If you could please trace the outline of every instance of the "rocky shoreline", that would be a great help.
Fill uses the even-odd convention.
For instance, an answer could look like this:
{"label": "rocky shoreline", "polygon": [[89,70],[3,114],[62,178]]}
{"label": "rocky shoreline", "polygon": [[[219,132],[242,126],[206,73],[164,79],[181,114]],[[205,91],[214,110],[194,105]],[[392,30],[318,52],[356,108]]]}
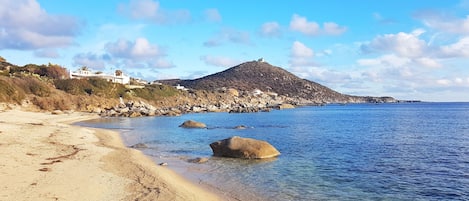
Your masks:
{"label": "rocky shoreline", "polygon": [[[196,91],[190,91],[180,97],[176,97],[172,104],[167,103],[163,103],[156,106],[141,100],[137,101],[131,100],[124,103],[121,99],[121,103],[113,107],[101,108],[94,108],[91,112],[96,113],[103,117],[130,117],[153,116],[176,116],[189,113],[221,112],[236,113],[269,112],[272,110],[277,110],[294,108],[300,106],[319,106],[327,104],[329,102],[316,102],[300,98],[295,98],[284,96],[279,96],[274,93],[253,94],[249,92],[239,92],[233,89],[218,92]],[[389,97],[358,97],[350,96],[349,100],[339,103],[389,103],[398,102],[394,99]]]}

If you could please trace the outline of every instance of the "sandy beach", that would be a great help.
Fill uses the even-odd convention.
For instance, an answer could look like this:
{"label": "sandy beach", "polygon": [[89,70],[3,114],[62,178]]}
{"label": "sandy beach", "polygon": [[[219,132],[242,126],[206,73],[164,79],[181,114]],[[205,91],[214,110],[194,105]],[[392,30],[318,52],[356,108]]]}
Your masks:
{"label": "sandy beach", "polygon": [[96,118],[96,115],[75,112],[55,115],[48,113],[28,112],[17,109],[0,111],[0,182],[0,200],[100,200],[213,200],[221,200],[217,195],[198,186],[186,180],[166,167],[157,165],[139,151],[125,147],[118,133],[112,131],[74,126],[70,123]]}

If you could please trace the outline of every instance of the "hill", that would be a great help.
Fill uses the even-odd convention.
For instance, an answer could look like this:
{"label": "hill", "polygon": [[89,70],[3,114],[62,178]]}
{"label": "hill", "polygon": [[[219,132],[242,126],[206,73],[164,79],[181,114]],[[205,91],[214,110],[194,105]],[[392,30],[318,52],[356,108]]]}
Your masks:
{"label": "hill", "polygon": [[315,103],[339,103],[362,102],[394,102],[395,100],[390,97],[368,97],[352,96],[340,93],[322,85],[312,81],[302,79],[287,71],[282,68],[274,66],[266,62],[258,61],[252,61],[240,64],[224,71],[193,80],[161,80],[162,83],[173,85],[179,84],[192,89],[201,90],[216,90],[222,88],[233,88],[242,91],[251,91],[257,89],[266,92],[274,92],[281,95],[302,100],[298,102]]}

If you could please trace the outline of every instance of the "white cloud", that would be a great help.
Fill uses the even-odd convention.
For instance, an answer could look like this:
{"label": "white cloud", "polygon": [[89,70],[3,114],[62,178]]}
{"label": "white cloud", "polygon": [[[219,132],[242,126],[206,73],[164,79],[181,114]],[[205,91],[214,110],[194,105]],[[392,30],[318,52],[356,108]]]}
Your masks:
{"label": "white cloud", "polygon": [[395,24],[397,22],[393,19],[387,18],[385,18],[379,13],[373,13],[373,18],[379,23],[385,25]]}
{"label": "white cloud", "polygon": [[327,22],[323,23],[323,29],[321,29],[318,23],[313,21],[309,21],[306,17],[301,16],[297,14],[294,14],[290,22],[290,29],[294,31],[297,31],[304,34],[309,36],[324,35],[339,35],[343,33],[347,30],[347,28],[339,25],[337,23],[331,22]]}
{"label": "white cloud", "polygon": [[163,58],[157,58],[159,59],[155,59],[155,60],[150,62],[150,67],[161,68],[172,68],[176,66],[171,62]]}
{"label": "white cloud", "polygon": [[461,38],[459,41],[458,41],[455,43],[441,47],[441,50],[442,56],[447,57],[469,57],[469,36]]}
{"label": "white cloud", "polygon": [[422,66],[432,68],[438,68],[442,66],[437,60],[427,57],[423,57],[415,59],[415,61],[416,63],[421,65]]}
{"label": "white cloud", "polygon": [[302,78],[317,82],[323,83],[327,83],[327,86],[330,87],[341,85],[348,82],[352,81],[352,78],[351,73],[342,71],[338,71],[329,69],[322,67],[310,67],[306,68],[302,67],[293,67],[289,69],[293,73],[297,75]]}
{"label": "white cloud", "polygon": [[324,23],[324,33],[328,35],[339,35],[345,32],[346,32],[347,28],[346,27],[342,27],[337,24],[333,22],[328,22]]}
{"label": "white cloud", "polygon": [[111,43],[106,44],[105,49],[114,56],[117,57],[136,59],[148,59],[162,56],[166,56],[165,55],[164,51],[155,44],[150,44],[146,38],[138,38],[133,42],[122,39],[118,40],[117,42]]}
{"label": "white cloud", "polygon": [[361,59],[357,60],[357,63],[362,66],[378,66],[378,65],[382,66],[400,67],[408,65],[411,61],[411,59],[403,57],[396,56],[396,55],[391,54],[389,55],[384,55],[377,58],[371,59]]}
{"label": "white cloud", "polygon": [[47,48],[53,48],[66,47],[72,45],[76,35],[78,34],[81,28],[81,25],[78,20],[70,16],[49,14],[42,8],[36,0],[2,0],[0,8],[0,49],[16,49],[25,50]]}
{"label": "white cloud", "polygon": [[422,20],[423,24],[430,28],[435,29],[439,31],[447,33],[460,34],[469,34],[469,15],[464,18],[458,18],[454,16],[433,11],[419,11],[414,16],[421,20]]}
{"label": "white cloud", "polygon": [[211,8],[213,9],[206,9],[204,12],[205,18],[207,21],[214,22],[220,22],[222,21],[222,17],[221,15],[217,9]]}
{"label": "white cloud", "polygon": [[240,64],[241,62],[240,60],[234,59],[228,57],[218,56],[214,56],[206,55],[199,58],[207,64],[219,67],[231,67]]}
{"label": "white cloud", "polygon": [[314,52],[313,50],[302,43],[298,41],[295,41],[292,46],[291,51],[291,53],[292,57],[296,57],[296,58],[300,57],[305,58],[311,58],[314,56]]}
{"label": "white cloud", "polygon": [[204,46],[209,47],[213,47],[222,45],[227,42],[235,43],[236,44],[251,45],[251,43],[250,36],[248,32],[236,30],[231,28],[223,28],[223,29],[210,39],[203,43]]}
{"label": "white cloud", "polygon": [[131,18],[136,19],[152,19],[156,18],[159,13],[157,13],[160,6],[159,3],[152,0],[130,0],[129,4],[128,5],[124,4],[120,4],[118,7],[119,11],[123,12],[129,15]]}
{"label": "white cloud", "polygon": [[300,16],[296,14],[294,14],[290,22],[290,28],[291,30],[300,32],[306,35],[315,35],[319,34],[320,28],[317,22],[308,22],[307,18],[305,17]]}
{"label": "white cloud", "polygon": [[372,52],[391,52],[403,57],[407,57],[411,58],[420,57],[429,53],[429,48],[424,40],[420,39],[419,36],[425,31],[418,29],[410,33],[399,32],[398,34],[389,34],[381,35],[373,39],[369,44],[365,44],[361,46],[362,51],[367,53]]}
{"label": "white cloud", "polygon": [[262,36],[271,37],[277,37],[281,35],[281,33],[280,26],[278,22],[265,22],[261,27],[261,28],[260,32]]}
{"label": "white cloud", "polygon": [[163,48],[160,48],[157,44],[152,44],[145,38],[140,37],[135,39],[135,41],[131,41],[123,39],[120,39],[114,42],[110,42],[104,45],[104,50],[109,56],[105,63],[121,68],[134,68],[138,69],[149,68],[171,68],[176,66],[173,63],[165,59],[166,53]]}
{"label": "white cloud", "polygon": [[290,59],[290,65],[291,67],[310,66],[315,65],[315,64],[312,58],[314,57],[314,52],[313,50],[302,43],[298,41],[294,41],[291,48]]}
{"label": "white cloud", "polygon": [[131,0],[127,5],[123,3],[119,4],[117,10],[122,14],[132,19],[149,21],[149,22],[157,24],[163,24],[186,23],[191,20],[191,15],[189,11],[184,9],[174,10],[168,10],[161,8],[159,1],[147,0]]}

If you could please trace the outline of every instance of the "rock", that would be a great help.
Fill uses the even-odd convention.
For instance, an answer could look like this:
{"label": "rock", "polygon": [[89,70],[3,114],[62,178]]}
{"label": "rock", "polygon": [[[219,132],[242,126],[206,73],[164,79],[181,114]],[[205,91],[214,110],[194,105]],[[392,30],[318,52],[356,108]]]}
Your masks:
{"label": "rock", "polygon": [[199,163],[199,164],[207,162],[209,160],[208,158],[204,158],[198,157],[196,158],[195,158],[187,160],[188,162],[193,163]]}
{"label": "rock", "polygon": [[227,93],[231,95],[231,96],[235,96],[238,97],[239,95],[239,94],[238,90],[231,88],[230,87],[227,91]]}
{"label": "rock", "polygon": [[229,138],[211,143],[210,146],[213,152],[214,156],[226,157],[239,158],[254,159],[258,159],[271,158],[280,155],[280,153],[277,149],[267,142],[265,141],[248,138],[242,138],[238,136],[236,136]]}
{"label": "rock", "polygon": [[239,126],[235,126],[234,129],[246,129],[247,127],[243,125],[237,125]]}
{"label": "rock", "polygon": [[148,148],[148,146],[146,144],[142,143],[137,143],[137,144],[130,146],[130,148],[134,148],[139,149]]}
{"label": "rock", "polygon": [[54,115],[59,115],[64,114],[63,111],[59,110],[55,110],[50,113]]}
{"label": "rock", "polygon": [[204,123],[198,122],[191,120],[187,120],[189,121],[186,121],[178,127],[189,128],[205,128],[207,127]]}
{"label": "rock", "polygon": [[292,104],[284,103],[283,104],[279,104],[277,107],[277,109],[291,109],[295,108]]}
{"label": "rock", "polygon": [[102,113],[102,109],[97,107],[95,108],[93,108],[91,112],[94,113],[98,114]]}
{"label": "rock", "polygon": [[[127,117],[141,117],[142,116],[140,112],[130,111],[128,114],[130,115]],[[126,114],[125,112],[124,114]]]}

